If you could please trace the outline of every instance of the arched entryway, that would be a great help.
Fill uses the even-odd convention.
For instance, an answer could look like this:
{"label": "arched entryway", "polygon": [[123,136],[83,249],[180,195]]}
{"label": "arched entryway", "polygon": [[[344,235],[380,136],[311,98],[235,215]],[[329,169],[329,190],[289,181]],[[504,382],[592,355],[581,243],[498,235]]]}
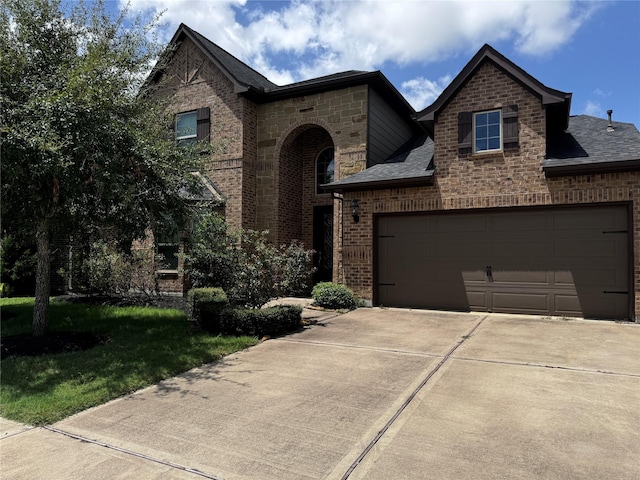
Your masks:
{"label": "arched entryway", "polygon": [[286,244],[294,240],[301,240],[307,248],[314,248],[314,264],[316,271],[314,281],[331,281],[333,272],[333,199],[330,193],[321,188],[321,184],[332,182],[335,165],[334,156],[334,144],[330,134],[323,128],[317,125],[303,125],[291,131],[283,143],[279,153],[278,186],[278,228],[277,243]]}

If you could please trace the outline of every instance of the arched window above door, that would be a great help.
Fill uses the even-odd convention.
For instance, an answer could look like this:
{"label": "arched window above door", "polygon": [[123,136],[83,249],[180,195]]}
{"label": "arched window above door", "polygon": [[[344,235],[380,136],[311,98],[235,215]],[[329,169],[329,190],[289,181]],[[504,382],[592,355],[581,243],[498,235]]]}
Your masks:
{"label": "arched window above door", "polygon": [[316,194],[328,193],[320,186],[333,182],[335,165],[334,158],[334,149],[330,147],[321,151],[316,160]]}

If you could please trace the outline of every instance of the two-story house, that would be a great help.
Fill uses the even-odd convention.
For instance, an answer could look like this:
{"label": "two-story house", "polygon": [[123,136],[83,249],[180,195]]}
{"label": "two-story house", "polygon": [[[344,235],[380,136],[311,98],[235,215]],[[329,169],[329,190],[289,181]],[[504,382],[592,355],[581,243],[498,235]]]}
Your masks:
{"label": "two-story house", "polygon": [[270,239],[278,244],[297,239],[316,251],[317,280],[332,279],[350,286],[358,295],[375,305],[579,316],[598,318],[637,319],[640,312],[640,134],[634,125],[586,116],[570,116],[571,94],[549,88],[485,44],[432,105],[417,113],[381,72],[350,71],[284,86],[275,84],[187,26],[181,24],[171,42],[172,57],[167,68],[154,73],[172,99],[177,141],[190,141],[186,136],[204,138],[224,145],[224,152],[211,159],[206,175],[225,200],[225,218],[233,226],[270,231]]}

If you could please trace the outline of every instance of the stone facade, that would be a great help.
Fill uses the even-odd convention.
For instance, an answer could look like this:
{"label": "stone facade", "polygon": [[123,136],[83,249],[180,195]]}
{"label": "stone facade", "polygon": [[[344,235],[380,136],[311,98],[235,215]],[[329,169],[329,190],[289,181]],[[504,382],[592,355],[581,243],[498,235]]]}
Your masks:
{"label": "stone facade", "polygon": [[271,239],[277,243],[287,242],[297,237],[310,247],[313,206],[332,204],[331,194],[316,194],[315,188],[316,176],[315,160],[323,148],[334,147],[336,179],[361,171],[366,167],[367,123],[367,107],[368,87],[363,85],[259,105],[258,113],[258,156],[256,180],[257,190],[257,229],[269,229]]}
{"label": "stone facade", "polygon": [[[351,222],[348,210],[344,212],[344,244],[339,265],[339,279],[348,285],[362,298],[372,300],[374,291],[373,279],[374,273],[374,217],[378,214],[470,209],[494,209],[531,206],[597,204],[613,202],[630,204],[633,218],[634,282],[637,287],[640,281],[640,171],[547,178],[541,169],[546,151],[545,112],[540,100],[487,61],[443,110],[437,120],[434,133],[436,176],[434,186],[377,190],[362,192],[345,192],[344,206],[356,197],[360,204],[360,223]],[[457,114],[461,111],[483,111],[515,104],[519,106],[519,149],[492,153],[460,155],[458,151]],[[635,288],[635,313],[640,312],[640,292]]]}

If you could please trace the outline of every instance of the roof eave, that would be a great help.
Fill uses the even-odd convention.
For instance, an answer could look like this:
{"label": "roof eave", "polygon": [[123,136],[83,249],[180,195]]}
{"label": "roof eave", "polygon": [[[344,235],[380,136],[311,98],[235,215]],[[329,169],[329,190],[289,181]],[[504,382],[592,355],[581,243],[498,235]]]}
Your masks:
{"label": "roof eave", "polygon": [[559,165],[543,165],[543,170],[546,177],[551,177],[572,176],[586,174],[615,173],[640,170],[640,159],[629,159],[618,161],[590,163],[578,163]]}
{"label": "roof eave", "polygon": [[334,185],[330,184],[322,185],[322,188],[334,192],[341,193],[351,191],[363,191],[396,188],[402,188],[424,186],[432,186],[434,183],[434,176],[435,172],[432,170],[430,174],[418,177],[413,177],[401,179],[393,179],[370,181],[352,183],[340,185],[341,184]]}
{"label": "roof eave", "polygon": [[325,81],[287,85],[283,86],[264,92],[263,102],[267,102],[286,99],[325,92],[330,90],[334,90],[366,84],[383,91],[393,97],[393,106],[410,116],[415,115],[415,110],[384,75],[379,71],[359,73],[345,77],[332,78]]}

